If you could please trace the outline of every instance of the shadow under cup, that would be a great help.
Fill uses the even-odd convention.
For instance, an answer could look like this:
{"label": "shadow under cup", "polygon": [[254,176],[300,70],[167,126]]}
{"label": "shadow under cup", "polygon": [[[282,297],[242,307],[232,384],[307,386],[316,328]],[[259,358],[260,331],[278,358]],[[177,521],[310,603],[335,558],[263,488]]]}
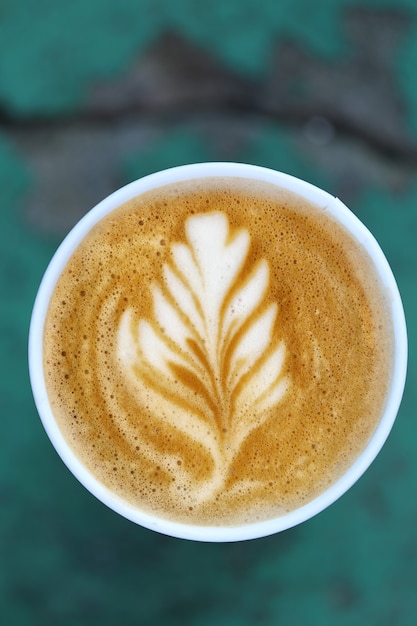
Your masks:
{"label": "shadow under cup", "polygon": [[[374,460],[388,436],[395,420],[400,404],[405,383],[407,362],[407,340],[404,313],[396,282],[386,259],[377,242],[366,228],[342,202],[310,184],[285,174],[251,165],[228,163],[207,163],[179,167],[153,174],[130,184],[115,192],[90,211],[71,231],[56,252],[45,273],[37,295],[32,315],[29,337],[29,365],[31,384],[36,405],[45,429],[52,443],[65,464],[81,483],[102,502],[126,518],[145,527],[174,537],[212,542],[238,541],[266,536],[292,527],[314,516],[335,501],[354,484]],[[275,518],[239,526],[205,526],[175,522],[150,515],[130,505],[108,489],[90,473],[71,449],[57,424],[48,399],[43,367],[43,337],[45,321],[51,297],[61,274],[75,250],[94,225],[116,208],[147,191],[177,182],[214,177],[234,177],[265,182],[295,193],[330,213],[368,253],[374,264],[389,305],[393,331],[393,342],[391,380],[382,415],[365,449],[342,476],[324,492],[306,504],[288,513]]]}

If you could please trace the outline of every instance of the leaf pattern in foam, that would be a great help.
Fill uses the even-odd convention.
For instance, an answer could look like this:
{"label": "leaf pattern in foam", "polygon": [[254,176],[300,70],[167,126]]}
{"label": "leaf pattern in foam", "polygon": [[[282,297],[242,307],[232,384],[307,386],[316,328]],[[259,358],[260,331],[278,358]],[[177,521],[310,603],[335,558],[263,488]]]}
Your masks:
{"label": "leaf pattern in foam", "polygon": [[152,285],[153,319],[135,321],[130,310],[125,311],[119,331],[119,357],[142,395],[146,393],[152,411],[188,436],[196,440],[210,452],[215,468],[212,479],[212,488],[218,488],[227,475],[227,469],[247,436],[270,416],[270,409],[280,402],[290,382],[283,372],[286,346],[282,340],[275,345],[272,340],[278,313],[277,304],[264,304],[269,284],[269,266],[264,258],[248,269],[247,260],[250,244],[250,234],[244,229],[231,232],[227,217],[217,212],[191,216],[185,223],[186,243],[174,243],[171,247],[171,262],[164,265],[161,283]]}

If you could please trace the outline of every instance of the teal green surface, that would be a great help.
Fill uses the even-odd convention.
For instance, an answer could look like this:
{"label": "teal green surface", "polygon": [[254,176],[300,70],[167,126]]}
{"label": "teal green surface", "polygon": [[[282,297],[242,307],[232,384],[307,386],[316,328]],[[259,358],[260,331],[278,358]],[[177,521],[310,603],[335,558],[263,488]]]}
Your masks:
{"label": "teal green surface", "polygon": [[[244,71],[261,72],[272,48],[275,35],[280,33],[301,38],[311,47],[325,53],[340,51],[342,38],[338,20],[340,9],[338,2],[326,0],[314,5],[302,0],[289,0],[258,2],[253,0],[203,3],[198,0],[182,0],[178,2],[166,2],[159,0],[120,0],[113,2],[74,0],[70,3],[28,0],[21,2],[3,0],[0,7],[0,33],[3,49],[11,51],[2,58],[0,92],[5,102],[21,114],[34,111],[45,113],[76,108],[92,77],[109,75],[129,61],[133,53],[143,51],[156,35],[167,30],[178,29],[205,46],[213,49],[228,63]],[[343,5],[353,4],[346,0]]]}
{"label": "teal green surface", "polygon": [[2,0],[0,7],[0,38],[3,53],[0,62],[0,96],[6,107],[10,107],[19,115],[35,112],[48,114],[77,109],[88,90],[91,79],[112,75],[130,61],[133,55],[144,51],[159,33],[177,30],[210,49],[227,64],[243,72],[249,71],[257,75],[265,71],[277,39],[293,39],[303,42],[307,50],[329,57],[350,53],[341,17],[349,8],[371,8],[390,11],[410,17],[397,60],[400,82],[413,107],[416,103],[417,94],[413,84],[416,53],[416,6],[413,0],[327,0],[311,3],[306,0],[243,0],[213,0],[209,3],[198,0],[181,0],[172,3],[159,0],[122,0],[115,1],[75,0],[71,2],[54,2],[50,0]]}
{"label": "teal green surface", "polygon": [[[395,273],[404,302],[408,324],[410,352],[408,382],[398,418],[387,444],[366,474],[343,498],[311,521],[278,535],[245,543],[213,545],[175,540],[135,526],[102,506],[79,485],[57,457],[42,428],[31,395],[27,369],[26,346],[31,307],[44,270],[59,240],[30,227],[24,215],[25,202],[35,184],[33,172],[4,123],[0,123],[0,412],[0,621],[7,626],[73,626],[153,625],[246,626],[253,625],[318,626],[327,625],[415,626],[417,622],[417,466],[416,443],[417,386],[416,382],[417,314],[415,275],[417,264],[417,172],[412,170],[410,187],[396,192],[371,186],[361,190],[351,207],[377,237]],[[220,60],[242,73],[263,74],[276,38],[292,37],[308,50],[332,60],[350,55],[342,20],[346,8],[358,5],[351,0],[252,2],[248,0],[204,3],[198,0],[92,2],[76,0],[70,3],[1,0],[0,5],[0,109],[15,117],[50,116],[81,110],[92,81],[120,73],[163,31],[176,28],[215,52]],[[332,175],[303,152],[290,129],[259,119],[256,129],[235,158],[281,169],[332,190]],[[185,125],[167,123],[167,133],[149,147],[142,147],[119,164],[120,179],[126,181],[166,166],[217,158],[216,150]],[[406,103],[404,114],[411,137],[417,132],[417,87],[414,76],[417,60],[417,8],[413,0],[366,0],[360,5],[381,10],[404,11],[410,18],[394,61],[397,86]]]}

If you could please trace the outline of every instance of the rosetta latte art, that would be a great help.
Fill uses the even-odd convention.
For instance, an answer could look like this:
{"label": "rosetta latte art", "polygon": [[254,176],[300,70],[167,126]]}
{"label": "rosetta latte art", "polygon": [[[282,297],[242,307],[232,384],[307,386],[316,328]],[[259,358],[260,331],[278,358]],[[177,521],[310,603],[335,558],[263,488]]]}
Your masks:
{"label": "rosetta latte art", "polygon": [[[269,266],[265,260],[258,261],[247,271],[247,260],[250,247],[250,235],[244,228],[231,232],[227,217],[221,212],[192,216],[185,222],[187,244],[172,243],[170,262],[164,265],[160,284],[152,284],[153,318],[136,320],[132,309],[127,309],[122,317],[118,335],[118,353],[122,368],[139,402],[145,403],[150,413],[170,424],[204,448],[212,457],[214,470],[202,485],[188,479],[187,466],[175,467],[177,479],[189,490],[193,489],[193,501],[197,504],[211,497],[223,487],[231,464],[248,435],[267,420],[273,407],[281,401],[289,386],[289,378],[284,374],[285,344],[283,340],[275,341],[278,305],[264,303],[269,284]],[[176,457],[156,451],[149,442],[140,449],[167,470],[178,462]]]}

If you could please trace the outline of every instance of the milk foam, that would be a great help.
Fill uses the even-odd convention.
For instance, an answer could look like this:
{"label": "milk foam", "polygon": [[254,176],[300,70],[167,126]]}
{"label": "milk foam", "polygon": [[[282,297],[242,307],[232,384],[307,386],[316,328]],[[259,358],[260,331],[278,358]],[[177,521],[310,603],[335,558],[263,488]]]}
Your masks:
{"label": "milk foam", "polygon": [[44,368],[50,401],[60,429],[85,466],[106,487],[138,509],[185,523],[235,525],[272,517],[305,504],[335,481],[362,451],[381,414],[390,372],[390,328],[385,301],[366,254],[321,210],[286,191],[252,181],[214,179],[173,185],[137,197],[114,211],[94,227],[72,257],[57,284],[47,316],[44,339]]}
{"label": "milk foam", "polygon": [[[203,446],[212,457],[214,469],[203,484],[190,478],[184,468],[176,478],[175,489],[181,483],[194,505],[210,497],[224,486],[231,463],[249,434],[269,417],[268,411],[281,401],[289,385],[289,377],[283,374],[285,342],[272,343],[279,310],[275,302],[265,307],[264,298],[269,286],[269,266],[265,259],[261,260],[242,277],[250,246],[250,235],[245,229],[231,231],[226,214],[215,212],[191,217],[185,222],[187,244],[173,243],[171,262],[163,267],[164,283],[151,285],[153,297],[153,319],[135,322],[132,310],[128,308],[122,316],[118,336],[118,356],[123,369],[128,375],[132,391],[141,402],[146,402],[148,410]],[[145,454],[168,471],[174,460],[170,456],[148,446]]]}

